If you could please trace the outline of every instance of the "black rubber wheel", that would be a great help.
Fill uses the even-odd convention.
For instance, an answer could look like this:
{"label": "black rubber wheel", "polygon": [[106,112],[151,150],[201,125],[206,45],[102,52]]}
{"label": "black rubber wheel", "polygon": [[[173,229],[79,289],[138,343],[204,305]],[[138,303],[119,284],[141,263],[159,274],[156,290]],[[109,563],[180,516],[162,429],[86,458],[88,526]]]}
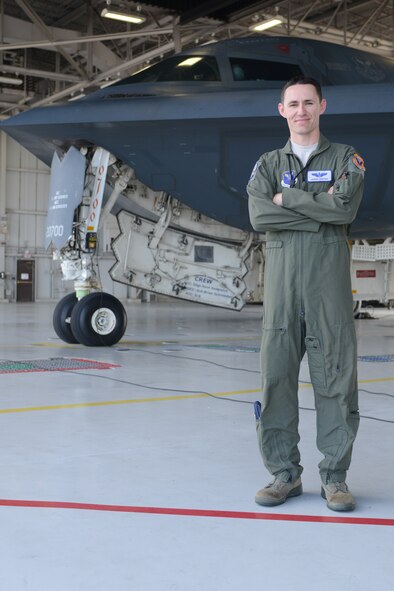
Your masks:
{"label": "black rubber wheel", "polygon": [[79,342],[74,335],[71,328],[71,317],[72,311],[78,301],[75,292],[68,294],[59,301],[54,310],[53,315],[53,325],[55,332],[60,339],[67,343],[75,344]]}
{"label": "black rubber wheel", "polygon": [[86,346],[110,346],[116,344],[122,337],[125,331],[127,323],[127,316],[124,308],[120,301],[110,294],[99,292],[95,292],[87,295],[77,302],[72,312],[71,319],[71,330],[80,343]]}
{"label": "black rubber wheel", "polygon": [[359,315],[361,311],[362,305],[362,301],[360,300],[357,300],[353,301],[353,314],[354,318],[358,318]]}

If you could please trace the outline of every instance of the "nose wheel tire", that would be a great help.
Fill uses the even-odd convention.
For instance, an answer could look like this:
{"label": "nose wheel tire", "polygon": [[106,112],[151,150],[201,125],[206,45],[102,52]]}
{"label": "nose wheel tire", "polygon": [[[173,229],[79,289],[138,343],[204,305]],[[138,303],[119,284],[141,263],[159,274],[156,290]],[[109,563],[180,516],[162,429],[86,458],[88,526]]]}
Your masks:
{"label": "nose wheel tire", "polygon": [[81,344],[88,346],[110,346],[116,344],[122,337],[126,329],[127,321],[127,316],[124,308],[120,301],[110,294],[98,292],[94,292],[86,296],[79,300],[72,311],[71,320],[71,331]]}
{"label": "nose wheel tire", "polygon": [[353,303],[353,315],[356,319],[361,310],[362,305],[362,301],[360,300],[355,300]]}
{"label": "nose wheel tire", "polygon": [[71,328],[71,316],[74,308],[78,301],[75,292],[68,294],[59,301],[54,310],[53,315],[53,325],[55,332],[60,339],[67,343],[74,344],[78,343],[78,341],[74,335]]}

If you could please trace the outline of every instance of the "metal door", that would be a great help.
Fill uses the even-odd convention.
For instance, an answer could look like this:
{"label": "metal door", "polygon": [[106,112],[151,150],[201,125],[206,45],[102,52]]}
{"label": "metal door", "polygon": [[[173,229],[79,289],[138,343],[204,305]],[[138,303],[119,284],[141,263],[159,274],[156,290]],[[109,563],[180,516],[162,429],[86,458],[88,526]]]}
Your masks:
{"label": "metal door", "polygon": [[30,259],[18,259],[17,262],[17,283],[16,298],[17,302],[34,302],[34,297],[35,261]]}

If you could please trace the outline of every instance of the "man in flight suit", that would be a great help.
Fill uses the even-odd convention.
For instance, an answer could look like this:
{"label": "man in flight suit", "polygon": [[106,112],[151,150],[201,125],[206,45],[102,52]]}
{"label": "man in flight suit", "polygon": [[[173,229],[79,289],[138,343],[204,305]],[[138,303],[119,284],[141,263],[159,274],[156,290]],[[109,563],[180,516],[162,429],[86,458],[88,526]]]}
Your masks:
{"label": "man in flight suit", "polygon": [[284,87],[278,108],[280,115],[287,120],[291,136],[284,148],[263,154],[256,164],[248,185],[250,220],[256,232],[266,232],[266,249],[263,333],[261,351],[262,389],[263,397],[258,429],[259,443],[265,465],[275,479],[256,494],[256,502],[265,506],[274,506],[302,493],[298,424],[298,380],[301,361],[306,351],[314,391],[317,420],[317,445],[324,457],[319,464],[322,495],[331,510],[347,511],[355,509],[355,501],[345,482],[359,421],[356,363],[356,343],[350,275],[350,261],[347,237],[349,224],[354,220],[362,197],[365,170],[363,160],[351,146],[330,143],[319,131],[319,119],[327,107],[318,82],[311,78],[299,77],[289,81]]}

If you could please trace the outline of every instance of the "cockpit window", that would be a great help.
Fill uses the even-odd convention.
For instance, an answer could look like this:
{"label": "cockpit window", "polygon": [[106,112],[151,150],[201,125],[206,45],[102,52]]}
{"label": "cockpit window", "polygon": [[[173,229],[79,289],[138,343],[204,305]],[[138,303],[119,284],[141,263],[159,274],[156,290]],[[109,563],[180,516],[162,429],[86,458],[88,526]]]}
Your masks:
{"label": "cockpit window", "polygon": [[295,76],[302,75],[302,71],[298,65],[289,63],[268,61],[266,60],[239,58],[230,58],[230,62],[234,81],[285,81],[290,79]]}
{"label": "cockpit window", "polygon": [[184,56],[186,55],[169,58],[152,66],[116,83],[112,86],[117,86],[127,84],[149,82],[195,82],[220,81],[219,69],[215,58],[211,56]]}

